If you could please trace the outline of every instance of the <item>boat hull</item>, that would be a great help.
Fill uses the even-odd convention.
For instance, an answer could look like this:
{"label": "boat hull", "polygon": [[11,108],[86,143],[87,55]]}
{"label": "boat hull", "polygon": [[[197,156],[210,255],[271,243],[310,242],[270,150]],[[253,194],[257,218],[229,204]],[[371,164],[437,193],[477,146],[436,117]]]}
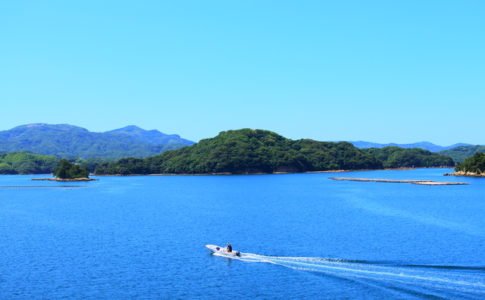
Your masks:
{"label": "boat hull", "polygon": [[242,254],[238,251],[234,251],[228,252],[226,249],[226,247],[216,246],[218,245],[206,245],[204,246],[213,252],[213,253],[226,256],[233,257],[238,257]]}

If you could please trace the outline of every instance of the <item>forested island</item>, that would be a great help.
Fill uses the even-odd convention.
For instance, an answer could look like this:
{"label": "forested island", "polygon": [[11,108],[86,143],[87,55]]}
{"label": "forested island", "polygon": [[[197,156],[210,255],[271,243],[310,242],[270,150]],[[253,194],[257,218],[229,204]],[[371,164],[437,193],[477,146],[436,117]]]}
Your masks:
{"label": "forested island", "polygon": [[61,179],[72,179],[89,178],[89,173],[88,169],[84,166],[72,163],[67,160],[64,159],[60,161],[60,162],[54,173],[54,177]]}
{"label": "forested island", "polygon": [[88,169],[84,166],[77,164],[69,162],[68,160],[62,159],[58,164],[54,172],[55,178],[35,178],[31,180],[50,181],[90,181],[95,179],[89,178],[89,173]]}
{"label": "forested island", "polygon": [[472,156],[468,158],[462,163],[458,164],[456,168],[454,173],[448,174],[446,175],[465,176],[472,176],[485,177],[485,152],[479,152]]}
{"label": "forested island", "polygon": [[165,174],[241,174],[343,170],[354,170],[411,167],[425,167],[454,166],[452,158],[420,149],[406,149],[395,147],[389,147],[378,149],[359,149],[347,142],[321,142],[308,139],[292,140],[270,131],[262,130],[242,129],[221,132],[217,137],[202,140],[197,144],[143,159],[131,158],[125,158],[114,162],[98,164],[95,170],[96,175]]}

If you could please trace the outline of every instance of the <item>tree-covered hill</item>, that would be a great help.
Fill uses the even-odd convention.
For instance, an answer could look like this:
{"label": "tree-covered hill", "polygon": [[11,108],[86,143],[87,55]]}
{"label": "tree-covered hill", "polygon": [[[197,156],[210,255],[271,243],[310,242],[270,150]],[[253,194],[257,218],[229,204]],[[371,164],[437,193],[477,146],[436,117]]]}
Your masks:
{"label": "tree-covered hill", "polygon": [[485,152],[485,146],[479,145],[472,145],[468,146],[461,146],[457,147],[447,150],[439,152],[441,154],[446,155],[452,158],[456,163],[460,163],[464,161],[468,158],[479,152]]}
{"label": "tree-covered hill", "polygon": [[[137,157],[146,157],[158,154],[164,151],[177,149],[194,143],[183,139],[176,135],[166,135],[156,130],[148,131],[138,128],[129,130],[123,129],[116,131],[100,133],[96,132],[92,132],[80,127],[64,124],[57,125],[43,124],[31,124],[16,127],[10,130],[0,131],[0,152],[28,152],[40,154],[53,155],[58,157],[71,159],[80,158],[90,158],[117,159],[130,156]],[[149,139],[153,136],[153,140]]]}
{"label": "tree-covered hill", "polygon": [[128,158],[122,159],[116,162],[97,165],[96,174],[131,174],[170,173],[180,174],[213,173],[229,173],[234,174],[257,173],[292,172],[335,170],[340,169],[350,170],[365,169],[377,169],[385,167],[417,167],[450,166],[454,164],[450,158],[420,149],[404,149],[395,147],[361,150],[346,142],[321,142],[307,139],[297,140],[291,140],[283,137],[273,132],[262,130],[242,129],[222,132],[216,137],[202,140],[197,144],[144,159]]}
{"label": "tree-covered hill", "polygon": [[0,174],[45,174],[52,173],[57,166],[59,161],[56,157],[44,155],[40,155],[27,153],[6,153],[4,154],[0,154]]}
{"label": "tree-covered hill", "polygon": [[477,152],[472,156],[466,159],[463,163],[459,164],[456,168],[456,171],[468,173],[470,172],[473,173],[480,175],[485,175],[485,153],[483,152]]}
{"label": "tree-covered hill", "polygon": [[449,166],[454,166],[453,160],[449,157],[444,155],[433,153],[427,150],[416,148],[408,149],[390,146],[392,147],[378,148],[374,148],[364,149],[364,151],[372,155],[382,162],[383,166],[386,168],[417,167],[426,167]]}

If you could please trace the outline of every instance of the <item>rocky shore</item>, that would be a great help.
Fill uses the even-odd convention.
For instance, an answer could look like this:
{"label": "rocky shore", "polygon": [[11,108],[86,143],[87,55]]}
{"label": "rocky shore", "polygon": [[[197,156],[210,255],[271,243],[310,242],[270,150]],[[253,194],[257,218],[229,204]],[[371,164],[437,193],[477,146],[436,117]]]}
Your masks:
{"label": "rocky shore", "polygon": [[95,181],[98,179],[86,178],[81,178],[69,179],[51,178],[35,178],[31,180],[38,181],[49,181],[66,182],[74,182],[91,181]]}
{"label": "rocky shore", "polygon": [[455,176],[472,177],[485,177],[485,173],[479,173],[463,171],[455,171],[457,172],[449,173],[444,174],[444,176]]}

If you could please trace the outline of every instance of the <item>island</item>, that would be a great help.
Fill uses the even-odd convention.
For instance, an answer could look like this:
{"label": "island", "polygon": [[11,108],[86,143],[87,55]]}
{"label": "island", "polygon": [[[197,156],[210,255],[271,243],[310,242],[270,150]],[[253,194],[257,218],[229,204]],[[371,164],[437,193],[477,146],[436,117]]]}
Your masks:
{"label": "island", "polygon": [[69,182],[76,181],[92,181],[96,179],[89,178],[89,173],[88,169],[84,166],[79,165],[74,163],[72,163],[65,159],[61,159],[54,173],[55,178],[42,178],[40,179],[36,178],[31,180],[46,181],[65,181]]}
{"label": "island", "polygon": [[241,129],[220,132],[216,137],[202,140],[196,144],[143,159],[137,158],[126,158],[113,162],[98,164],[95,170],[95,175],[138,175],[161,174],[256,174],[317,172],[333,170],[368,170],[409,167],[409,168],[426,167],[454,166],[453,160],[449,157],[421,149],[405,149],[397,147],[388,147],[380,149],[360,149],[347,142],[322,142],[309,139],[291,140],[271,131],[255,129]]}
{"label": "island", "polygon": [[445,174],[445,176],[458,176],[481,177],[485,177],[485,152],[478,152],[472,156],[468,158],[463,162],[457,165],[455,169],[455,172],[451,173]]}

